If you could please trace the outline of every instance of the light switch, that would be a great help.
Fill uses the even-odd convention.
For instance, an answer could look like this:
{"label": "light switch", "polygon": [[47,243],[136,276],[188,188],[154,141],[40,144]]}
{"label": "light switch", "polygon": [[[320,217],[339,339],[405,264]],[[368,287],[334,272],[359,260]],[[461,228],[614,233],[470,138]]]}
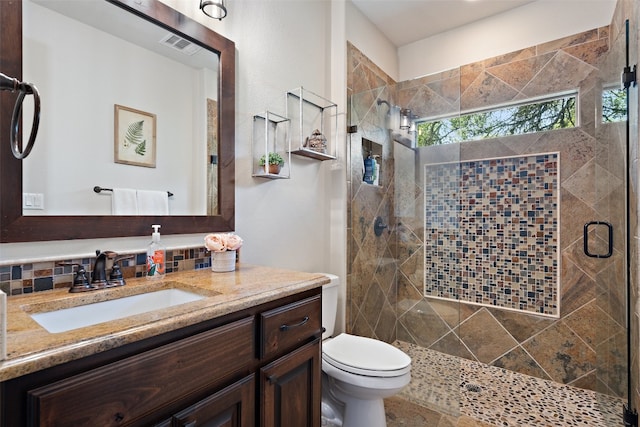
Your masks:
{"label": "light switch", "polygon": [[40,193],[23,193],[23,209],[28,210],[44,210],[44,194]]}

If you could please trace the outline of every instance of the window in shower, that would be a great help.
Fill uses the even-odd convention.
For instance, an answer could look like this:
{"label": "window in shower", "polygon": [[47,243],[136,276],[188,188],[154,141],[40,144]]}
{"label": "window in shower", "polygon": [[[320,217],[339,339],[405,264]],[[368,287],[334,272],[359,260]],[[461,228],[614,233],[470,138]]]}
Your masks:
{"label": "window in shower", "polygon": [[576,112],[576,93],[565,95],[524,104],[511,105],[497,109],[469,113],[454,117],[417,122],[417,145],[421,147],[454,143],[466,141],[492,138],[558,129],[571,128],[576,126],[577,117]]}
{"label": "window in shower", "polygon": [[602,99],[602,123],[610,123],[623,121],[627,120],[626,103],[626,90],[618,88],[608,88],[603,90]]}

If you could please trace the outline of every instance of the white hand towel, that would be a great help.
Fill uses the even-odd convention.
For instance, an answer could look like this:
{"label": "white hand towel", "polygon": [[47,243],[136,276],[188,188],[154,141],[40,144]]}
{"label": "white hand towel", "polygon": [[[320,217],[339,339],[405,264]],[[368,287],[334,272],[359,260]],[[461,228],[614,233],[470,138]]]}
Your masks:
{"label": "white hand towel", "polygon": [[137,190],[138,215],[169,215],[168,198],[168,193],[164,191]]}
{"label": "white hand towel", "polygon": [[137,198],[135,189],[121,188],[114,188],[112,196],[112,215],[138,215],[138,209]]}

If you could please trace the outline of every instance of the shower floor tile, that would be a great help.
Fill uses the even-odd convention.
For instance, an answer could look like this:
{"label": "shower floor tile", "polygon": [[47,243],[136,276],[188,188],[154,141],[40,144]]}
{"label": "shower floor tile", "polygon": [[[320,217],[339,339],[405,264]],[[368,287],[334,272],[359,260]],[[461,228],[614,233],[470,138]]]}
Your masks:
{"label": "shower floor tile", "polygon": [[389,427],[419,425],[403,421],[405,414],[416,414],[413,419],[428,417],[433,421],[421,425],[428,426],[470,426],[469,420],[480,426],[520,427],[525,426],[573,426],[612,427],[622,426],[621,414],[623,401],[591,391],[552,382],[433,351],[408,343],[397,341],[393,344],[405,352],[412,358],[412,381],[398,396],[398,401],[387,399],[386,404]]}

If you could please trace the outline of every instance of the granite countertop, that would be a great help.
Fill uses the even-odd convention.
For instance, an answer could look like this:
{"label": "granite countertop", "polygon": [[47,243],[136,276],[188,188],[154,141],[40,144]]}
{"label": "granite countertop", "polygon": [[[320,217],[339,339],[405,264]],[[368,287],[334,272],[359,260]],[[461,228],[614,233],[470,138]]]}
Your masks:
{"label": "granite countertop", "polygon": [[[235,272],[215,273],[208,270],[169,273],[162,279],[150,281],[145,278],[127,279],[127,284],[123,287],[71,294],[66,288],[7,298],[7,359],[0,363],[0,382],[164,333],[317,287],[329,282],[328,278],[320,274],[308,273],[244,264],[240,264]],[[171,288],[181,289],[203,295],[203,299],[172,307],[59,333],[50,333],[31,318],[30,314],[48,311]]]}

